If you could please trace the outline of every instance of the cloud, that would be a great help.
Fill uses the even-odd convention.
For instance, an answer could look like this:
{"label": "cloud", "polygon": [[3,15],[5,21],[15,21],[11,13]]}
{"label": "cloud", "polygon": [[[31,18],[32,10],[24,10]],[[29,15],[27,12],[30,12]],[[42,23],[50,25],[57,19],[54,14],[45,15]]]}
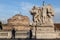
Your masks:
{"label": "cloud", "polygon": [[[7,19],[13,16],[19,12],[21,12],[22,15],[25,15],[29,17],[32,22],[32,17],[30,13],[29,12],[34,5],[35,4],[33,4],[30,2],[19,2],[21,3],[17,5],[19,5],[19,8],[15,6],[11,5],[13,6],[9,5],[3,4],[0,4],[0,20],[4,22],[5,24],[7,20]],[[60,15],[60,8],[54,8],[55,14],[54,18],[54,22],[60,22],[60,17],[59,19]],[[37,4],[37,6],[38,6],[38,5]]]}
{"label": "cloud", "polygon": [[60,22],[60,17],[59,19],[60,15],[60,8],[55,8],[54,11],[55,11],[54,22],[58,22],[56,23]]}
{"label": "cloud", "polygon": [[0,21],[4,22],[2,23],[7,23],[7,19],[14,15],[18,12],[16,7],[9,5],[4,4],[0,4]]}
{"label": "cloud", "polygon": [[60,8],[55,8],[55,13],[60,13]]}
{"label": "cloud", "polygon": [[21,3],[20,7],[22,8],[19,8],[25,11],[28,11],[32,8],[34,4],[27,2],[21,2],[20,5]]}
{"label": "cloud", "polygon": [[[22,15],[27,15],[30,19],[31,20],[32,20],[31,13],[30,15],[29,10],[35,5],[27,2],[21,2],[21,6],[20,4],[21,8],[19,8],[23,10],[20,12],[25,13]],[[54,22],[60,22],[60,17],[59,19],[60,15],[60,8],[55,8],[54,11],[55,12],[54,15],[55,15],[54,18]]]}
{"label": "cloud", "polygon": [[28,16],[30,19],[30,21],[32,17],[29,12],[29,11],[33,6],[33,4],[28,2],[21,2],[18,10],[18,7],[5,4],[0,4],[0,18],[1,20],[0,21],[4,22],[2,23],[7,23],[7,19],[8,19],[16,14],[20,11],[21,13],[20,14]]}
{"label": "cloud", "polygon": [[34,4],[27,2],[21,2],[20,5],[20,10],[22,15],[25,15],[29,17],[31,22],[32,18],[32,17],[29,11],[31,10],[34,5]]}

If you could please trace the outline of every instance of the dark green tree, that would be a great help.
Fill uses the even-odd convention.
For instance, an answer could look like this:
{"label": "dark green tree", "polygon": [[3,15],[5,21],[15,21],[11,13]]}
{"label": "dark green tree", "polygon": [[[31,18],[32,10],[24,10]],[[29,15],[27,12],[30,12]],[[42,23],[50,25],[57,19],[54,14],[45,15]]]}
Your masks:
{"label": "dark green tree", "polygon": [[0,30],[2,30],[2,22],[0,20]]}

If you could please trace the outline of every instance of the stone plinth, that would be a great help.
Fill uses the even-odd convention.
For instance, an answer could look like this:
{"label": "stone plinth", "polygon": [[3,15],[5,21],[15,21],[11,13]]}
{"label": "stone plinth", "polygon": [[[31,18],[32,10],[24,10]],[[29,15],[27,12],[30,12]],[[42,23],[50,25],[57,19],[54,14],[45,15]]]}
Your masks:
{"label": "stone plinth", "polygon": [[55,32],[39,32],[41,33],[37,33],[36,36],[37,39],[53,39],[57,38],[57,33]]}
{"label": "stone plinth", "polygon": [[52,27],[35,27],[37,28],[37,32],[54,32],[54,28]]}
{"label": "stone plinth", "polygon": [[34,26],[32,32],[33,30],[33,39],[35,36],[35,31],[36,33],[36,38],[39,39],[52,39],[57,38],[57,34],[54,30],[54,27],[49,27],[51,26],[47,27],[46,26],[42,27],[36,27],[36,30]]}
{"label": "stone plinth", "polygon": [[49,27],[37,27],[36,34],[36,38],[39,39],[55,39],[57,37],[57,33],[55,32],[53,27],[47,26]]}

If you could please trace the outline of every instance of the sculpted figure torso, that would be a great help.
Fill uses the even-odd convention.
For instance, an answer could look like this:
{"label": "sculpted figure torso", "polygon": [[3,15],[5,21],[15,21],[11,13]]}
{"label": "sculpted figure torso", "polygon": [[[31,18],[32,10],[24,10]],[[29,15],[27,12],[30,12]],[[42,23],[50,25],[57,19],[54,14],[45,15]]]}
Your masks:
{"label": "sculpted figure torso", "polygon": [[45,4],[42,8],[42,20],[43,24],[46,24],[47,22],[47,13]]}
{"label": "sculpted figure torso", "polygon": [[41,8],[34,6],[30,12],[33,16],[33,22],[35,23],[40,25],[38,26],[42,25],[46,25],[51,24],[53,25],[53,23],[52,19],[54,15],[54,12],[51,6],[52,5],[47,5],[49,6],[44,6]]}
{"label": "sculpted figure torso", "polygon": [[34,19],[33,17],[34,21],[34,22],[42,24],[40,23],[42,23],[41,18],[41,9],[37,7],[34,6],[31,11],[32,15],[33,13]]}

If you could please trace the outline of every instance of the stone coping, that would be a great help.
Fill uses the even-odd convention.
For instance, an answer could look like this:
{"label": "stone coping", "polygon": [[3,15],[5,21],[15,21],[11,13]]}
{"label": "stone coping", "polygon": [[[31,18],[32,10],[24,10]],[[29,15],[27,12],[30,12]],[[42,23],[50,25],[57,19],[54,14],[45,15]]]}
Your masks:
{"label": "stone coping", "polygon": [[[0,30],[0,32],[9,31],[13,31],[11,30]],[[30,31],[28,30],[14,30],[17,31]]]}

